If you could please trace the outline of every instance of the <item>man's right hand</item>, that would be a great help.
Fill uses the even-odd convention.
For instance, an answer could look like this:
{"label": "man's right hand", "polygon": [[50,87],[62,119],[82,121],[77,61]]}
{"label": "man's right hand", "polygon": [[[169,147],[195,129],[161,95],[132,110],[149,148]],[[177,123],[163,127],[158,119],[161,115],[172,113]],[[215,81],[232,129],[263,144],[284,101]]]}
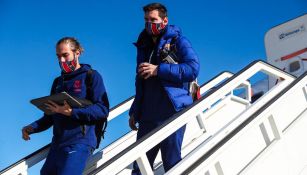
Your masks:
{"label": "man's right hand", "polygon": [[28,125],[30,126],[26,126],[22,128],[22,138],[27,141],[30,140],[29,134],[30,136],[31,132],[32,134],[34,130],[32,126]]}
{"label": "man's right hand", "polygon": [[139,129],[136,127],[136,123],[135,120],[133,116],[130,116],[129,121],[129,125],[131,129],[136,131],[137,130]]}

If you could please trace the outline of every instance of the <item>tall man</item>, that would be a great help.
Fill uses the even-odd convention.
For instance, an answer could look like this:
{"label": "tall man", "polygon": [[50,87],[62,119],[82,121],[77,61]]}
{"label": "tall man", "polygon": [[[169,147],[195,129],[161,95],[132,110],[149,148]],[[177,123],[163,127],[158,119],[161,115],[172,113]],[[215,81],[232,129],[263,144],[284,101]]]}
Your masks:
{"label": "tall man", "polygon": [[[164,5],[157,3],[152,3],[143,7],[144,12],[145,28],[140,34],[136,43],[137,51],[137,57],[136,80],[135,84],[136,88],[136,93],[135,98],[130,110],[129,126],[134,130],[138,130],[137,139],[139,139],[160,125],[174,114],[179,111],[192,104],[193,100],[189,93],[189,82],[195,80],[198,75],[199,69],[199,65],[198,58],[190,43],[186,38],[182,36],[181,30],[177,26],[168,24],[167,10]],[[164,169],[167,171],[172,168],[175,164],[181,160],[181,148],[183,137],[185,130],[185,125],[155,147],[146,153],[152,168],[159,149],[161,150]],[[141,174],[135,163],[133,174]],[[170,56],[174,62],[164,58]],[[136,127],[136,123],[139,123],[139,128]]]}

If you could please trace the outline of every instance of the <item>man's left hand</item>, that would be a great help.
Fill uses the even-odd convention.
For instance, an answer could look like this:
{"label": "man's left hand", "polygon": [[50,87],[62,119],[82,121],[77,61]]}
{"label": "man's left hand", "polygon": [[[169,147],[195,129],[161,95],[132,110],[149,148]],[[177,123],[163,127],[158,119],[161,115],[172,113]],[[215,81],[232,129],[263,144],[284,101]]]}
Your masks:
{"label": "man's left hand", "polygon": [[144,62],[146,63],[141,63],[138,68],[138,74],[145,79],[148,79],[149,77],[156,76],[157,74],[158,67],[159,66],[148,63]]}
{"label": "man's left hand", "polygon": [[51,112],[58,113],[62,114],[66,116],[71,116],[72,110],[72,109],[66,101],[64,101],[64,105],[61,105],[63,106],[57,104],[52,101],[49,100],[48,103],[44,104],[47,106],[47,110],[48,108]]}

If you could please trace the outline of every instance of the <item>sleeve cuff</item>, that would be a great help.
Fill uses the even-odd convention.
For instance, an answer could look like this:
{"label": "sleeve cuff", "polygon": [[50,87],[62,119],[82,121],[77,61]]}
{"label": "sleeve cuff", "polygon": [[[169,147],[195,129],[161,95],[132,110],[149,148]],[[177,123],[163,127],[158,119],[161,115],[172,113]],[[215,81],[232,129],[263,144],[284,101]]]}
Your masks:
{"label": "sleeve cuff", "polygon": [[72,108],[72,112],[71,115],[72,119],[80,120],[79,119],[79,112],[80,110],[76,108]]}
{"label": "sleeve cuff", "polygon": [[159,65],[158,68],[157,74],[158,76],[159,77],[163,79],[168,76],[168,71],[167,71],[169,68],[170,64],[167,64],[163,63]]}
{"label": "sleeve cuff", "polygon": [[36,122],[34,122],[29,125],[30,126],[33,128],[33,133],[36,132],[37,128],[38,130],[38,123]]}

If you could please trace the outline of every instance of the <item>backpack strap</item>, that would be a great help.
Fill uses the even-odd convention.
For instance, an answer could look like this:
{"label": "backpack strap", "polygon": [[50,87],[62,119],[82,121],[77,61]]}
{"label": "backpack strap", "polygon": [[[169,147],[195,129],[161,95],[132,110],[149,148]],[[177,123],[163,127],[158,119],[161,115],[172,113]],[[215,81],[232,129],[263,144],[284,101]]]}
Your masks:
{"label": "backpack strap", "polygon": [[56,93],[56,88],[59,82],[61,77],[56,77],[58,78],[54,79],[51,90],[50,94],[52,95]]}
{"label": "backpack strap", "polygon": [[178,52],[177,51],[176,43],[178,38],[178,36],[174,37],[173,37],[170,42],[170,51],[172,51],[174,53]]}
{"label": "backpack strap", "polygon": [[[104,140],[104,135],[106,131],[108,121],[107,123],[107,118],[106,120],[105,118],[106,121],[104,122],[103,123],[101,134],[103,134],[101,136]],[[98,146],[99,148],[99,145],[101,138],[99,138]]]}
{"label": "backpack strap", "polygon": [[106,118],[103,119],[95,125],[95,130],[96,138],[97,142],[96,149],[98,149],[100,145],[101,139],[102,137],[104,140],[104,135],[106,131],[107,126],[107,122],[108,123]]}
{"label": "backpack strap", "polygon": [[[91,69],[89,69],[86,74],[85,82],[86,88],[86,99],[91,100],[93,94],[92,91],[92,85],[93,81],[92,78],[93,70]],[[84,136],[86,133],[86,127],[84,124],[79,127],[81,127],[82,135]]]}
{"label": "backpack strap", "polygon": [[91,99],[93,94],[92,91],[93,77],[92,79],[93,70],[91,69],[89,69],[86,74],[85,85],[86,83],[86,99],[90,100]]}
{"label": "backpack strap", "polygon": [[[172,38],[167,40],[164,46],[163,45],[163,49],[160,50],[160,54],[162,61],[167,61],[165,62],[171,63],[175,62],[178,63],[179,61],[179,60],[176,54],[177,50],[176,45],[176,43],[178,36],[176,36]],[[169,59],[166,59],[169,55],[173,61],[169,61]]]}
{"label": "backpack strap", "polygon": [[[107,126],[107,119],[105,118],[95,124],[95,131],[97,142],[96,148],[100,148],[99,147],[101,140],[101,136],[104,140],[104,134],[106,130]],[[93,79],[92,76],[94,71],[93,69],[89,69],[86,74],[85,85],[86,83],[86,99],[91,100],[93,96],[93,91],[92,87],[93,83]],[[85,125],[81,125],[82,134],[85,135]]]}

